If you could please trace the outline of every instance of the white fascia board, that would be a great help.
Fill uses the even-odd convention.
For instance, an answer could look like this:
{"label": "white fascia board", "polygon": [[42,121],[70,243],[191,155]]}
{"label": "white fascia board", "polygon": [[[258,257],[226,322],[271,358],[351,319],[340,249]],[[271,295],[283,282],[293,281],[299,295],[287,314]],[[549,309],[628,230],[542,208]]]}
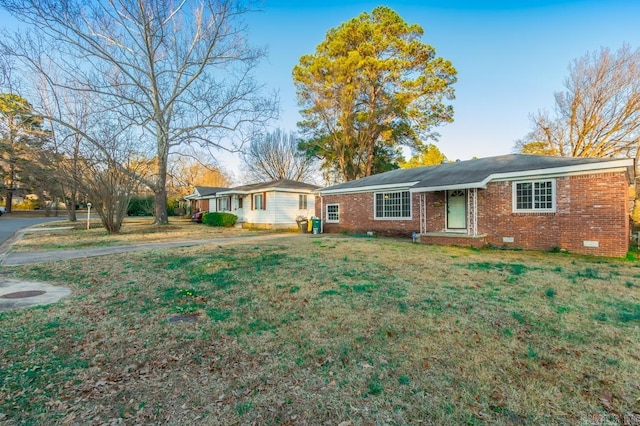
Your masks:
{"label": "white fascia board", "polygon": [[447,190],[470,189],[475,188],[482,189],[486,189],[486,184],[485,180],[480,182],[473,182],[469,183],[448,185],[427,187],[420,187],[411,189],[411,193],[429,192],[442,191]]}
{"label": "white fascia board", "polygon": [[374,185],[362,187],[330,190],[318,190],[317,193],[322,196],[327,195],[356,193],[367,192],[378,192],[392,190],[408,190],[414,185],[420,181],[415,181],[413,182],[407,182],[396,184],[378,185]]}
{"label": "white fascia board", "polygon": [[236,195],[245,195],[250,194],[250,192],[244,191],[226,190],[228,191],[221,191],[217,193],[216,194],[217,197],[227,196]]}
{"label": "white fascia board", "polygon": [[446,190],[478,188],[481,189],[486,189],[487,184],[492,181],[498,181],[517,180],[547,178],[574,175],[587,174],[595,171],[626,172],[629,167],[633,167],[634,163],[634,159],[621,159],[599,163],[595,163],[543,169],[538,169],[514,172],[492,174],[480,182],[464,183],[466,184],[414,188],[410,192],[430,192]]}
{"label": "white fascia board", "polygon": [[633,160],[618,160],[621,161],[628,161],[631,163],[613,164],[610,163],[618,163],[618,161],[604,163],[564,167],[548,169],[531,170],[524,172],[517,172],[491,175],[486,181],[497,181],[525,179],[532,178],[557,177],[571,175],[580,175],[603,171],[614,172],[626,172],[629,166],[633,166]]}
{"label": "white fascia board", "polygon": [[261,189],[252,191],[240,190],[242,191],[236,190],[219,191],[216,196],[240,195],[247,195],[255,193],[268,192],[278,192],[301,193],[310,194],[314,192],[314,190],[308,189],[299,189],[287,188],[269,187]]}
{"label": "white fascia board", "polygon": [[281,192],[295,193],[310,194],[314,192],[316,190],[310,189],[304,189],[284,188],[272,188],[268,190],[270,191]]}

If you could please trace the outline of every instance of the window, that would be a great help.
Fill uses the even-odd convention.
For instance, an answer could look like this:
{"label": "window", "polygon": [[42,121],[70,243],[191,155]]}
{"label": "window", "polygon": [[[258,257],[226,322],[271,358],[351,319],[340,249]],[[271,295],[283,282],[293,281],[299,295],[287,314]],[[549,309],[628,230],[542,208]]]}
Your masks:
{"label": "window", "polygon": [[411,218],[411,196],[409,191],[401,191],[403,192],[375,193],[375,203],[374,210],[376,219],[397,218]]}
{"label": "window", "polygon": [[326,222],[331,223],[338,223],[339,221],[339,205],[337,204],[328,204],[326,207]]}
{"label": "window", "polygon": [[242,209],[243,207],[243,198],[244,197],[240,196],[238,198],[238,209]]}
{"label": "window", "polygon": [[551,212],[555,211],[555,180],[541,181],[519,182],[514,183],[514,211],[544,211]]}
{"label": "window", "polygon": [[217,199],[217,211],[229,211],[230,209],[230,197],[224,197]]}
{"label": "window", "polygon": [[308,208],[307,199],[307,195],[299,194],[299,210],[305,210]]}
{"label": "window", "polygon": [[263,210],[265,209],[264,200],[263,194],[256,194],[254,195],[253,196],[253,210]]}

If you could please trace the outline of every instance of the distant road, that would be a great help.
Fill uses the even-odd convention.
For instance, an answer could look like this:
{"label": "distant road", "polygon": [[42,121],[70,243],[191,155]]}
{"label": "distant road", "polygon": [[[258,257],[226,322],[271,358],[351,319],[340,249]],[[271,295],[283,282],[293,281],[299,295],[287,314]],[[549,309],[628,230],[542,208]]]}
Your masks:
{"label": "distant road", "polygon": [[42,223],[54,221],[63,221],[67,218],[66,214],[55,217],[23,217],[12,214],[3,214],[0,218],[0,245],[6,241],[10,237],[18,230],[27,227]]}

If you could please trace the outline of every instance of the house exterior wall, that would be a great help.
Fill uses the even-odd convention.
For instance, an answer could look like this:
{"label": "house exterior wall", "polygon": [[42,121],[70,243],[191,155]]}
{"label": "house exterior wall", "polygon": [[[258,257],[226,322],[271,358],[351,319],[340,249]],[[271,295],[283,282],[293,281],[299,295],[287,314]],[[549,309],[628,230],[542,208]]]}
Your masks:
{"label": "house exterior wall", "polygon": [[[556,212],[517,213],[513,211],[512,181],[489,183],[486,189],[479,189],[477,200],[477,230],[481,237],[472,240],[459,235],[453,236],[434,235],[420,238],[423,242],[458,245],[489,245],[538,250],[564,249],[574,253],[621,257],[626,255],[629,245],[630,226],[629,221],[629,186],[625,172],[605,172],[555,178],[556,186]],[[420,194],[412,194],[412,215],[410,220],[374,220],[374,193],[355,193],[316,197],[316,216],[323,218],[323,232],[341,232],[362,233],[370,231],[383,235],[410,236],[412,232],[420,230],[419,210]],[[426,192],[426,231],[434,234],[446,231],[446,191]],[[339,223],[327,223],[326,204],[339,204]]]}
{"label": "house exterior wall", "polygon": [[[489,184],[486,190],[478,190],[478,232],[487,234],[487,243],[497,246],[507,246],[539,250],[549,250],[556,247],[576,253],[623,257],[628,252],[630,231],[629,216],[630,203],[628,195],[628,182],[624,172],[617,173],[602,173],[556,178],[556,211],[552,213],[513,213],[512,208],[512,182],[499,182]],[[503,242],[504,237],[513,238],[513,242]],[[597,243],[598,247],[588,247]]]}
{"label": "house exterior wall", "polygon": [[[411,205],[411,219],[374,219],[374,193],[352,193],[354,194],[326,195],[315,199],[315,216],[323,219],[323,232],[339,232],[362,233],[370,231],[380,235],[393,236],[403,236],[410,237],[413,232],[420,232],[419,207],[419,194],[412,194]],[[339,223],[327,223],[326,218],[326,208],[327,204],[339,204]]]}
{"label": "house exterior wall", "polygon": [[297,228],[296,218],[299,216],[310,217],[315,210],[315,196],[311,194],[307,194],[307,209],[299,209],[299,193],[275,191],[271,191],[264,193],[266,196],[266,208],[263,210],[252,209],[251,201],[254,194],[245,196],[243,202],[243,209],[238,212],[231,211],[236,214],[241,213],[244,220],[247,226],[255,226],[269,228]]}

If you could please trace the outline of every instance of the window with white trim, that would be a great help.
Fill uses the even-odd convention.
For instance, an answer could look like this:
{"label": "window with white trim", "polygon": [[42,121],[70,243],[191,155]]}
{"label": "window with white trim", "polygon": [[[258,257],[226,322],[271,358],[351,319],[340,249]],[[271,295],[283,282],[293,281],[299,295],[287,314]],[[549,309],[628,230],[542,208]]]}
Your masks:
{"label": "window with white trim", "polygon": [[411,218],[411,195],[409,191],[398,191],[400,192],[375,193],[374,214],[375,219]]}
{"label": "window with white trim", "polygon": [[513,187],[513,208],[515,212],[554,212],[556,208],[555,191],[555,180],[547,180],[520,182],[514,182]]}
{"label": "window with white trim", "polygon": [[264,201],[263,194],[254,194],[253,197],[254,202],[253,203],[253,209],[256,210],[264,210]]}
{"label": "window with white trim", "polygon": [[326,222],[329,223],[338,223],[339,221],[339,204],[327,204],[326,207]]}
{"label": "window with white trim", "polygon": [[299,210],[305,210],[308,208],[307,195],[305,194],[299,194]]}
{"label": "window with white trim", "polygon": [[223,197],[217,199],[217,211],[229,211],[230,209],[230,197]]}

